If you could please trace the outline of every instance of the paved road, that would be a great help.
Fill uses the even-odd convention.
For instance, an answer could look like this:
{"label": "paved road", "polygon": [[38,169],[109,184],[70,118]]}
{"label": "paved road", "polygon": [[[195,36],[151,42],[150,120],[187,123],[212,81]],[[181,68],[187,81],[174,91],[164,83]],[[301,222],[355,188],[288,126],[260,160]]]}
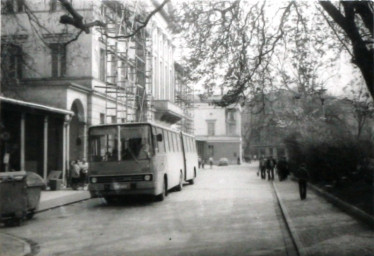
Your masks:
{"label": "paved road", "polygon": [[185,186],[182,192],[176,192],[170,193],[166,200],[158,203],[143,199],[135,200],[114,206],[109,206],[101,199],[93,199],[72,205],[61,207],[36,215],[34,219],[17,228],[2,228],[1,231],[34,241],[38,247],[39,255],[205,255],[294,255],[288,234],[285,230],[272,188],[268,181],[261,181],[256,175],[255,169],[247,166],[232,166],[201,170],[195,184]]}

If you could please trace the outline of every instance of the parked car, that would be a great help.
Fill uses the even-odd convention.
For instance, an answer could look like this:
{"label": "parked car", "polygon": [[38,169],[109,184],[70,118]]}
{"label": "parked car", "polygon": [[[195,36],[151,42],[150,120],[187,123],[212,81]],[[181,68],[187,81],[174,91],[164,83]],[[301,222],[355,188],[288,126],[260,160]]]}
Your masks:
{"label": "parked car", "polygon": [[227,158],[220,158],[219,161],[218,165],[221,166],[228,166],[229,162]]}

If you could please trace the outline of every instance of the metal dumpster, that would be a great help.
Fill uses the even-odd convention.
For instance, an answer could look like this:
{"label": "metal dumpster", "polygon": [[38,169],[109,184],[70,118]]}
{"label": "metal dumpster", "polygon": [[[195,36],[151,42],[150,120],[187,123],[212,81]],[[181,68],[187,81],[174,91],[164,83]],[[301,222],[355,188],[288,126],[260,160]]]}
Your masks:
{"label": "metal dumpster", "polygon": [[41,194],[41,190],[46,186],[42,178],[37,174],[33,172],[27,172],[26,178],[27,192],[27,210],[26,215],[27,219],[31,219],[33,216],[39,204]]}
{"label": "metal dumpster", "polygon": [[0,173],[0,221],[7,225],[13,225],[11,224],[19,225],[20,223],[26,215],[27,211],[27,196],[26,175],[26,171],[20,171],[16,172],[6,172]]}

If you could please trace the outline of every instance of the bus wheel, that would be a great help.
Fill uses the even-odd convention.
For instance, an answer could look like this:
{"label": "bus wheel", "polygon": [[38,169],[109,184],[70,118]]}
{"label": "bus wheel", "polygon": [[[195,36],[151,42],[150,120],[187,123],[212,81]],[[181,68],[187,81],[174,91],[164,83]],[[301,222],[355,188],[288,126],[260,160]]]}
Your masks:
{"label": "bus wheel", "polygon": [[176,189],[177,191],[181,191],[183,187],[183,173],[181,170],[180,174],[179,183]]}
{"label": "bus wheel", "polygon": [[114,204],[118,202],[116,197],[112,196],[106,196],[104,197],[106,202],[108,203],[106,204],[112,205],[110,204]]}
{"label": "bus wheel", "polygon": [[188,181],[190,185],[193,185],[195,183],[194,179],[196,176],[196,170],[194,170],[194,178],[193,178],[189,180]]}
{"label": "bus wheel", "polygon": [[162,193],[156,196],[156,201],[163,201],[167,195],[167,185],[166,178],[164,178],[163,184],[163,188]]}

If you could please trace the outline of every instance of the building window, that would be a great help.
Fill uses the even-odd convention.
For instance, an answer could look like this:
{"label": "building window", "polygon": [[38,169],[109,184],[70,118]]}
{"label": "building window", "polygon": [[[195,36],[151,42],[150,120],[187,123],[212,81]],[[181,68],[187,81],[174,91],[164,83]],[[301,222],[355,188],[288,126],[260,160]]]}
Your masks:
{"label": "building window", "polygon": [[117,121],[116,116],[112,116],[111,119],[111,123],[117,123]]}
{"label": "building window", "polygon": [[3,72],[2,76],[4,77],[21,79],[22,78],[23,58],[22,48],[20,46],[11,44],[3,44],[1,47],[1,58],[3,61],[4,65],[4,67],[2,63],[2,73]]}
{"label": "building window", "polygon": [[100,124],[105,124],[105,114],[104,113],[100,113]]}
{"label": "building window", "polygon": [[1,3],[1,7],[2,13],[6,14],[7,13],[24,12],[25,8],[25,5],[24,0],[2,0]]}
{"label": "building window", "polygon": [[236,124],[234,123],[229,123],[228,126],[228,135],[236,135]]}
{"label": "building window", "polygon": [[100,51],[100,64],[98,65],[100,65],[99,69],[100,67],[99,74],[99,78],[101,81],[105,81],[106,75],[106,57],[105,50],[101,48]]}
{"label": "building window", "polygon": [[236,123],[235,114],[235,110],[229,109],[228,109],[226,113],[227,133],[229,135],[236,135]]}
{"label": "building window", "polygon": [[209,136],[214,136],[215,134],[215,121],[207,121],[208,135]]}
{"label": "building window", "polygon": [[52,77],[61,77],[65,75],[66,73],[66,47],[64,44],[60,44],[56,43],[58,44],[50,44],[51,53],[52,65]]}
{"label": "building window", "polygon": [[56,11],[57,9],[57,1],[59,0],[50,0],[50,11]]}

